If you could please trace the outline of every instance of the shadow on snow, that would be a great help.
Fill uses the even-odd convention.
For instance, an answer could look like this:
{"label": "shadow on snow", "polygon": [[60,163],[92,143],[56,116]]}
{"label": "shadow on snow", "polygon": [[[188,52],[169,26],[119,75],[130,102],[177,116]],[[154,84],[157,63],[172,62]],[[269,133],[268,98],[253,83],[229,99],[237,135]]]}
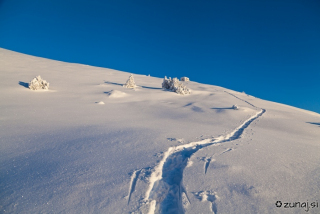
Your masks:
{"label": "shadow on snow", "polygon": [[[139,87],[149,89],[157,89],[158,90],[163,88],[152,87],[144,86],[136,85]],[[110,84],[122,86],[125,84],[123,84],[113,82],[105,81],[106,84]]]}
{"label": "shadow on snow", "polygon": [[310,122],[305,122],[307,123],[315,125],[318,125],[320,128],[320,123]]}
{"label": "shadow on snow", "polygon": [[26,88],[29,88],[29,84],[25,82],[19,81],[19,85],[20,85]]}

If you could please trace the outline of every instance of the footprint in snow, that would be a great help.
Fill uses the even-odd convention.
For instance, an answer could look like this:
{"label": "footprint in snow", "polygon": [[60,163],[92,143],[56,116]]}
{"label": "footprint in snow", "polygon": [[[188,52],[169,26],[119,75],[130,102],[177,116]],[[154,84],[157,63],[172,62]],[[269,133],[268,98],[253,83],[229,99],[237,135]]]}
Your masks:
{"label": "footprint in snow", "polygon": [[212,191],[202,191],[198,192],[193,192],[193,194],[196,198],[202,202],[206,202],[206,201],[210,202],[210,211],[215,214],[217,213],[217,207],[215,202],[218,198],[216,192]]}

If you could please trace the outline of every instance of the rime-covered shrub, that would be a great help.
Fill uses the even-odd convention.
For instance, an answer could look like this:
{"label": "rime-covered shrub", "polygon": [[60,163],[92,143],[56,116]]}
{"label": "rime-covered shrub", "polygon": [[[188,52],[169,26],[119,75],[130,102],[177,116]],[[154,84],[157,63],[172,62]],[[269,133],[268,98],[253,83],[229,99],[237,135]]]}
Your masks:
{"label": "rime-covered shrub", "polygon": [[29,89],[33,90],[46,89],[46,90],[49,89],[49,83],[45,80],[44,80],[39,76],[41,75],[37,76],[29,82],[29,86],[28,84]]}
{"label": "rime-covered shrub", "polygon": [[163,82],[162,83],[162,87],[163,89],[167,89],[170,90],[171,77],[170,79],[170,76],[168,80],[166,76],[165,75]]}
{"label": "rime-covered shrub", "polygon": [[239,109],[239,106],[238,105],[234,105],[233,104],[232,109],[237,110]]}
{"label": "rime-covered shrub", "polygon": [[187,77],[182,77],[181,76],[180,81],[189,81],[189,78]]}
{"label": "rime-covered shrub", "polygon": [[183,95],[192,93],[190,92],[192,91],[185,86],[176,78],[171,79],[171,77],[170,76],[168,80],[167,77],[165,77],[162,84],[162,88],[169,90],[170,90],[177,93]]}
{"label": "rime-covered shrub", "polygon": [[123,87],[128,88],[136,88],[137,86],[134,81],[134,79],[132,73],[129,77],[129,78],[126,83],[127,84],[123,85]]}

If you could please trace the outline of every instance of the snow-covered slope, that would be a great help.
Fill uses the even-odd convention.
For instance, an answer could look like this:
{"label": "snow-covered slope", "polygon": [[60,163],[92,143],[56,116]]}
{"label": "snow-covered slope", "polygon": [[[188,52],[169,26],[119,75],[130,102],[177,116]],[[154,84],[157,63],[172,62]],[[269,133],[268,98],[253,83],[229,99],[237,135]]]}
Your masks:
{"label": "snow-covered slope", "polygon": [[[45,59],[0,49],[0,147],[0,213],[7,213],[277,213],[320,213],[320,115],[309,111],[267,101],[221,87],[191,82],[183,83],[192,90],[191,95],[181,95],[161,89],[162,79],[134,74],[134,80],[139,87],[132,89],[123,87],[130,74],[114,70]],[[50,90],[34,91],[27,88],[28,82],[38,75],[50,83]],[[234,104],[240,106],[239,110],[231,109]],[[276,201],[281,201],[281,207],[276,207]],[[291,202],[291,208],[285,208],[287,202]]]}

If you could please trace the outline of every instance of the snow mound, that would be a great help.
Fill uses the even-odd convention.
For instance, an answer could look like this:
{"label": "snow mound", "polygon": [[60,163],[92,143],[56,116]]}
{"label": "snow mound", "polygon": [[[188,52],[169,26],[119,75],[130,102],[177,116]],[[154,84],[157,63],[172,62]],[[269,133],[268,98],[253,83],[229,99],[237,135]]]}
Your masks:
{"label": "snow mound", "polygon": [[171,77],[170,76],[168,80],[166,76],[165,76],[162,84],[162,88],[167,89],[182,95],[189,94],[191,94],[191,90],[189,89],[185,86],[176,78],[171,79]]}
{"label": "snow mound", "polygon": [[40,75],[38,76],[37,76],[33,79],[30,81],[29,86],[28,84],[29,89],[34,90],[44,89],[47,90],[49,89],[49,83],[45,80],[42,79]]}
{"label": "snow mound", "polygon": [[111,90],[111,91],[107,93],[110,95],[107,95],[111,98],[118,98],[125,97],[127,94],[121,91],[115,90]]}
{"label": "snow mound", "polygon": [[235,104],[235,105],[232,106],[232,109],[237,110],[239,110],[239,106]]}
{"label": "snow mound", "polygon": [[101,105],[106,104],[102,101],[98,101],[100,102],[96,102],[96,103]]}

